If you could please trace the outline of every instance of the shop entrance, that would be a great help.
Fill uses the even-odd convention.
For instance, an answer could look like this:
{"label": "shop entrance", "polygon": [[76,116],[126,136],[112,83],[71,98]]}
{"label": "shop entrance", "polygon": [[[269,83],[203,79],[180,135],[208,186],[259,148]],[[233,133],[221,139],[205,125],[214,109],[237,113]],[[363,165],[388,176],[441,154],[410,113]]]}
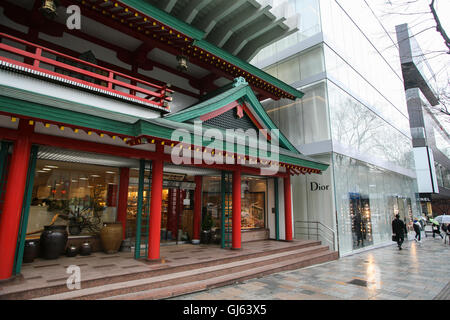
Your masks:
{"label": "shop entrance", "polygon": [[[184,174],[165,172],[163,178],[162,206],[161,207],[161,245],[179,244],[190,243],[193,237],[194,229],[193,221],[194,219],[193,202],[195,186],[194,177]],[[126,228],[126,238],[130,239],[132,243],[136,243],[136,246],[140,246],[142,253],[138,256],[144,256],[143,250],[147,250],[148,225],[150,210],[151,178],[150,180],[151,173],[150,168],[145,168],[143,176],[141,214],[139,217],[139,170],[133,168],[130,172],[130,179],[128,191],[127,221]],[[138,228],[140,228],[140,241],[136,241],[139,236]]]}

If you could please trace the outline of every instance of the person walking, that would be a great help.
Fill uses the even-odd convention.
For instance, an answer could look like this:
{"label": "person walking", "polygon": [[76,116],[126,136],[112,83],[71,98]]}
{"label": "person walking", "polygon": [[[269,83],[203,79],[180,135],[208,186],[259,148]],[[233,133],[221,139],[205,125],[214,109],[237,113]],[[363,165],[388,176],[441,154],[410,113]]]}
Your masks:
{"label": "person walking", "polygon": [[404,237],[407,232],[406,225],[400,218],[399,214],[396,214],[395,218],[392,222],[392,230],[393,234],[396,238],[399,250],[402,250],[402,245],[404,241]]}
{"label": "person walking", "polygon": [[443,237],[440,231],[440,226],[439,222],[431,218],[428,220],[432,223],[433,237],[434,239],[435,237],[436,232],[441,238],[442,240],[443,238]]}
{"label": "person walking", "polygon": [[418,220],[414,220],[414,222],[413,227],[416,234],[415,237],[415,241],[417,242],[421,242],[421,224]]}
{"label": "person walking", "polygon": [[441,227],[444,234],[444,245],[445,243],[448,238],[449,244],[450,246],[450,223],[446,223],[448,224],[442,224],[442,227]]}

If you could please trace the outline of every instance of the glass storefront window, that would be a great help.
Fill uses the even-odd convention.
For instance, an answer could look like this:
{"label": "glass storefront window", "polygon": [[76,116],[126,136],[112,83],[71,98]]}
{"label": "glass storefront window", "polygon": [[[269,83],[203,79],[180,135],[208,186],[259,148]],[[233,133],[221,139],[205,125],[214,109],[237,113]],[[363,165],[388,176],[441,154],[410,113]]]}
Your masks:
{"label": "glass storefront window", "polygon": [[[263,178],[246,176],[242,176],[241,185],[241,230],[247,230],[261,228],[265,227],[266,208],[267,196],[267,179]],[[221,225],[222,214],[221,183],[221,177],[217,176],[203,177],[203,215],[208,214],[210,215],[213,221],[213,229],[215,228],[220,229]],[[229,202],[229,206],[232,207],[232,195],[227,195],[230,197]]]}
{"label": "glass storefront window", "polygon": [[221,176],[204,176],[203,179],[203,194],[202,199],[203,203],[202,208],[202,220],[207,213],[211,216],[213,223],[213,228],[221,229],[221,215],[222,213],[221,208],[222,204],[221,197]]}
{"label": "glass storefront window", "polygon": [[358,193],[349,193],[350,205],[350,215],[352,223],[353,243],[353,249],[359,248],[373,244],[371,218],[370,203],[368,195],[362,195]]}
{"label": "glass storefront window", "polygon": [[[193,222],[194,193],[195,185],[193,182],[194,177],[183,174],[177,174],[165,172],[163,178],[163,183],[161,213],[161,243],[174,241],[176,242],[192,240],[194,227]],[[139,171],[133,168],[130,172],[130,181],[128,191],[127,222],[127,231],[126,236],[132,238],[136,236],[137,203],[138,197],[138,191]],[[147,234],[146,226],[150,209],[151,192],[148,185],[149,181],[148,178],[151,173],[149,169],[145,171],[143,198],[142,224],[143,224],[141,233],[143,237]]]}
{"label": "glass storefront window", "polygon": [[263,178],[251,177],[242,177],[241,188],[241,226],[242,230],[260,228],[264,228],[265,226],[267,191],[267,180]]}
{"label": "glass storefront window", "polygon": [[[99,230],[103,222],[115,222],[117,213],[118,189],[118,168],[86,164],[45,160],[37,160],[30,213],[27,232],[36,234],[52,221],[56,224],[70,225],[69,221],[78,217],[81,221],[81,214],[86,223],[80,234],[92,234]],[[69,233],[76,233],[75,229],[69,228]]]}
{"label": "glass storefront window", "polygon": [[391,224],[396,214],[400,214],[400,218],[409,226],[411,226],[412,217],[420,215],[421,205],[416,201],[417,185],[413,179],[391,172],[339,154],[333,154],[333,166],[336,206],[340,251],[344,254],[363,247],[390,242],[392,233]]}

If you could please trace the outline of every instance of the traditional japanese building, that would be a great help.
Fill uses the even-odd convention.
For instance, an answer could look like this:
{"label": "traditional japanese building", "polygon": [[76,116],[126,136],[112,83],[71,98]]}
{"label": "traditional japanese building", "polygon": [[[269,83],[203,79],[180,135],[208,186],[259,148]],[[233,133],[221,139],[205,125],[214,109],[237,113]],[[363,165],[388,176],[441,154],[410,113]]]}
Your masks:
{"label": "traditional japanese building", "polygon": [[[213,239],[224,248],[240,249],[246,240],[263,239],[292,240],[293,222],[290,176],[294,175],[321,174],[329,165],[302,155],[276,127],[259,103],[263,100],[300,99],[303,93],[246,62],[266,45],[293,32],[287,20],[278,18],[269,11],[270,6],[253,1],[210,1],[64,0],[58,1],[9,0],[0,2],[0,191],[0,281],[20,273],[24,247],[28,237],[38,237],[44,226],[51,224],[69,225],[69,235],[85,235],[105,222],[121,222],[124,238],[132,242],[136,258],[160,259],[160,246],[167,242],[200,242],[202,227],[214,233]],[[82,225],[70,225],[78,216],[89,221]],[[78,11],[80,15],[80,29],[72,29],[72,22],[76,24]],[[247,138],[246,132],[262,133]],[[87,212],[91,218],[82,215]]]}

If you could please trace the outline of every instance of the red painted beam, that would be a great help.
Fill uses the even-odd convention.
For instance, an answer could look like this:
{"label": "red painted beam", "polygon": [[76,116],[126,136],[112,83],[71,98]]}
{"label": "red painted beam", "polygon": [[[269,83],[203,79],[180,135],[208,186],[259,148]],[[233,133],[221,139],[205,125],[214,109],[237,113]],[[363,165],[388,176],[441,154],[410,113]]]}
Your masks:
{"label": "red painted beam", "polygon": [[237,101],[234,101],[221,108],[206,114],[202,115],[200,118],[201,121],[206,121],[210,119],[214,118],[240,105]]}
{"label": "red painted beam", "polygon": [[18,139],[19,135],[19,132],[16,130],[5,128],[0,128],[0,140],[14,141]]}

